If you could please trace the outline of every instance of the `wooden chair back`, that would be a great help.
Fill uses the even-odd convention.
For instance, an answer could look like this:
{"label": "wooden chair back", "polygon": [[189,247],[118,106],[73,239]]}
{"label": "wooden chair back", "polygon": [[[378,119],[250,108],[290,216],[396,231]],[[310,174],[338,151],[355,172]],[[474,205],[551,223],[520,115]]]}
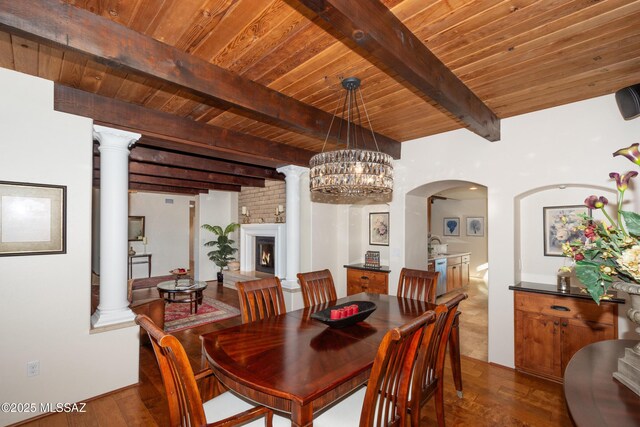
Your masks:
{"label": "wooden chair back", "polygon": [[197,385],[193,370],[182,345],[175,337],[158,328],[152,320],[145,315],[137,315],[135,321],[148,332],[161,373],[169,406],[170,426],[199,426],[206,425],[206,419],[203,407],[203,403]]}
{"label": "wooden chair back", "polygon": [[324,270],[297,274],[300,284],[305,308],[311,306],[336,300],[337,296],[333,279],[330,270],[326,269]]}
{"label": "wooden chair back", "polygon": [[467,294],[459,294],[450,300],[436,307],[433,336],[430,341],[423,341],[420,348],[413,377],[409,408],[411,413],[412,425],[419,426],[420,409],[435,393],[436,397],[436,415],[439,426],[444,426],[443,376],[447,344],[459,303],[467,298]]}
{"label": "wooden chair back", "polygon": [[240,309],[243,323],[247,323],[273,316],[284,314],[286,310],[283,293],[280,281],[277,276],[272,278],[268,278],[237,283],[237,287],[240,304]]}
{"label": "wooden chair back", "polygon": [[393,329],[386,333],[379,347],[371,372],[363,404],[360,420],[360,427],[380,427],[403,426],[408,425],[409,394],[414,366],[422,341],[430,342],[433,331],[435,316],[433,311],[427,311],[406,325]]}
{"label": "wooden chair back", "polygon": [[420,300],[435,304],[436,300],[436,287],[439,276],[439,272],[403,268],[400,274],[397,293],[397,296]]}

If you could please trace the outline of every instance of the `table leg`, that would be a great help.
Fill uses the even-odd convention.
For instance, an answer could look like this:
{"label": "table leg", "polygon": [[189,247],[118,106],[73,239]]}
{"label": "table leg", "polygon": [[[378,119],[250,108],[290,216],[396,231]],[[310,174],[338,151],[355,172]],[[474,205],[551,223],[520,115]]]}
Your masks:
{"label": "table leg", "polygon": [[453,377],[458,397],[463,398],[462,383],[461,365],[460,358],[459,326],[459,319],[460,313],[456,313],[449,338],[449,353]]}
{"label": "table leg", "polygon": [[301,406],[292,401],[291,408],[291,423],[292,427],[309,427],[313,425],[313,407],[310,403],[306,405]]}

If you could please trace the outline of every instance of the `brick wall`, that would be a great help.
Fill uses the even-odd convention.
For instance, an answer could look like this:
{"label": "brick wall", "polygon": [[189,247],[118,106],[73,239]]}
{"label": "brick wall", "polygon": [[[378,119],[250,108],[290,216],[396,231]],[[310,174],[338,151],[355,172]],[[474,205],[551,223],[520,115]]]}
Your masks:
{"label": "brick wall", "polygon": [[240,223],[243,223],[242,208],[244,205],[249,211],[250,214],[249,223],[276,223],[275,210],[280,204],[284,207],[285,211],[282,217],[284,223],[286,216],[286,193],[284,181],[269,180],[265,180],[265,188],[255,187],[243,187],[238,198],[238,218]]}

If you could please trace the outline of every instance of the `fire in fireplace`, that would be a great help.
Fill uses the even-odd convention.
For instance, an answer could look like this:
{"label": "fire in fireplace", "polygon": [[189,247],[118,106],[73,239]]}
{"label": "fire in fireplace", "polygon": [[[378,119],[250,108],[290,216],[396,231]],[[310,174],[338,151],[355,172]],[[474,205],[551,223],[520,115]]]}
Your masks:
{"label": "fire in fireplace", "polygon": [[266,273],[274,274],[275,260],[275,253],[274,251],[275,237],[257,236],[255,241],[256,245],[255,260],[255,270]]}

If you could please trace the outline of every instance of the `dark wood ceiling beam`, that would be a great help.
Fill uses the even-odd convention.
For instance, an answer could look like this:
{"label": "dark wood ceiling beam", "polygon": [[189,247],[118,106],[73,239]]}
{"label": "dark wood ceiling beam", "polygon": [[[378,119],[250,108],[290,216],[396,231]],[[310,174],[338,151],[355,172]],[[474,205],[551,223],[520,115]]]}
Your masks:
{"label": "dark wood ceiling beam", "polygon": [[[132,174],[191,181],[199,181],[207,184],[211,186],[219,186],[215,189],[220,189],[224,186],[237,187],[238,190],[234,188],[227,191],[239,191],[241,185],[250,186],[247,184],[241,184],[242,180],[250,180],[249,183],[257,187],[264,187],[264,180],[260,180],[251,178],[244,178],[229,176],[201,171],[176,168],[158,165],[134,162],[129,162],[129,173]],[[99,162],[94,162],[94,170],[99,170]]]}
{"label": "dark wood ceiling beam", "polygon": [[171,178],[133,174],[129,173],[129,183],[147,184],[174,187],[182,187],[207,192],[205,191],[212,190],[240,192],[241,186],[233,185],[214,183],[207,183],[199,181],[194,181]]}
{"label": "dark wood ceiling beam", "polygon": [[326,0],[298,0],[351,40],[352,40],[399,75],[447,110],[475,133],[491,141],[500,140],[500,121],[496,115],[447,67],[380,1]]}
{"label": "dark wood ceiling beam", "polygon": [[[224,175],[213,172],[209,172],[186,169],[175,168],[147,163],[129,162],[129,174],[134,174],[191,181],[199,181],[211,185],[217,184],[224,185],[260,187],[264,187],[264,180],[252,178],[245,178],[229,175]],[[93,171],[99,173],[100,167],[100,158],[97,156],[93,156]]]}
{"label": "dark wood ceiling beam", "polygon": [[152,145],[157,138],[143,136],[131,150],[130,159],[134,161],[159,164],[169,166],[180,167],[208,171],[214,171],[220,173],[249,177],[277,180],[284,180],[284,175],[279,173],[274,169],[226,162],[208,158],[199,157],[164,151],[146,147],[147,144]]}
{"label": "dark wood ceiling beam", "polygon": [[[206,194],[207,190],[203,190],[183,187],[177,187],[158,185],[153,184],[135,183],[129,182],[129,190],[151,192],[156,192],[172,194],[197,195],[205,192]],[[93,179],[93,187],[98,188],[100,187],[100,179]]]}
{"label": "dark wood ceiling beam", "polygon": [[[196,180],[205,182],[238,185],[250,187],[265,187],[265,179],[212,172],[205,170],[198,170],[187,165],[188,169],[181,168],[183,165],[148,161],[147,156],[135,156],[132,154],[139,149],[142,150],[155,151],[138,147],[134,147],[131,151],[129,165],[129,169],[130,173],[140,173],[149,175],[172,176],[182,179],[191,179],[183,176],[181,171],[190,172],[199,172],[193,176],[197,176]],[[97,144],[94,147],[94,170],[100,170],[99,152]],[[142,162],[138,161],[139,157],[146,158]]]}
{"label": "dark wood ceiling beam", "polygon": [[189,119],[158,111],[61,85],[54,84],[54,110],[91,118],[97,123],[143,133],[147,144],[187,152],[239,162],[274,167],[291,164],[307,166],[310,158],[314,152],[225,129],[200,123]]}
{"label": "dark wood ceiling beam", "polygon": [[[98,61],[117,68],[125,68],[181,87],[190,92],[234,107],[264,121],[272,122],[301,133],[318,138],[325,138],[333,116],[329,113],[306,104],[222,68],[181,50],[134,31],[115,22],[61,1],[27,0],[0,0],[0,28],[55,47],[80,52]],[[396,158],[400,157],[400,143],[382,135],[376,135],[380,149]],[[337,133],[338,125],[331,128]]]}
{"label": "dark wood ceiling beam", "polygon": [[263,179],[244,177],[240,177],[209,172],[170,167],[166,166],[129,161],[129,173],[179,179],[199,181],[209,183],[229,184],[239,186],[264,187],[265,184]]}

